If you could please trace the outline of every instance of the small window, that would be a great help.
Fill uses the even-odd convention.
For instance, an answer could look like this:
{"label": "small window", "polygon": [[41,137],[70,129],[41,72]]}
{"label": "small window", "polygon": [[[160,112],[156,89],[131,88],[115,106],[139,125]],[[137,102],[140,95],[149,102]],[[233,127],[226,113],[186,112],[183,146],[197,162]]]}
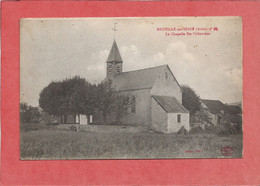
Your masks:
{"label": "small window", "polygon": [[109,65],[109,72],[113,71],[112,70],[112,65]]}
{"label": "small window", "polygon": [[181,114],[178,114],[177,117],[177,122],[180,123],[181,123]]}
{"label": "small window", "polygon": [[117,66],[117,73],[120,73],[120,66]]}

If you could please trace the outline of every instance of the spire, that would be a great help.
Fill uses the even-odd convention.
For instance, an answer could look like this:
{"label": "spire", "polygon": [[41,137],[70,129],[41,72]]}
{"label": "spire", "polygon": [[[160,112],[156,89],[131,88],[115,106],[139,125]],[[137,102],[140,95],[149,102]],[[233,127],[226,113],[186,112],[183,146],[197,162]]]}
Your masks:
{"label": "spire", "polygon": [[114,41],[115,39],[115,35],[116,31],[118,31],[116,28],[116,24],[118,23],[114,23],[114,28],[112,29],[114,32]]}
{"label": "spire", "polygon": [[115,40],[114,41],[112,47],[110,51],[110,53],[107,60],[107,64],[109,62],[118,62],[122,63],[123,61],[119,52],[119,50]]}

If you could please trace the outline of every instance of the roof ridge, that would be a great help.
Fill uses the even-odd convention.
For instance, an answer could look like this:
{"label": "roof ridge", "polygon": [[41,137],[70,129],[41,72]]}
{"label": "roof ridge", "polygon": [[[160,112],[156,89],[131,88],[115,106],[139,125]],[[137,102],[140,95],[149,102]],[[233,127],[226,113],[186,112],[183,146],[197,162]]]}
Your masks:
{"label": "roof ridge", "polygon": [[132,72],[140,71],[145,70],[154,69],[152,68],[157,68],[165,66],[169,66],[166,64],[164,65],[163,65],[152,67],[141,69],[129,71],[123,72],[119,74],[122,74]]}
{"label": "roof ridge", "polygon": [[212,100],[214,99],[202,99],[200,100],[209,101],[218,101],[223,102],[217,99]]}

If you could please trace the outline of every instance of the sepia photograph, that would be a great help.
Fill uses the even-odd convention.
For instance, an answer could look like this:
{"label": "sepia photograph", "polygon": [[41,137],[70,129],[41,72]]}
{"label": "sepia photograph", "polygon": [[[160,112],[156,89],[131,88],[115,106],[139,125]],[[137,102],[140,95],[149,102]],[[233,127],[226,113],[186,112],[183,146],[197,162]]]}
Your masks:
{"label": "sepia photograph", "polygon": [[242,32],[242,17],[228,16],[224,17],[115,17],[93,18],[20,18],[20,160],[106,159],[175,159],[198,158],[243,158],[243,126],[242,117],[243,105]]}

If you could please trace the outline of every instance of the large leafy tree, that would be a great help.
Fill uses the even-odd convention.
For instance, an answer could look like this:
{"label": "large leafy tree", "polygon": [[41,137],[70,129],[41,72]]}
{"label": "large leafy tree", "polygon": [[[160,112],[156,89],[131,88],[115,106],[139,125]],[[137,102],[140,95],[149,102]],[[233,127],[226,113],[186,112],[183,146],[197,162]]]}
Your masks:
{"label": "large leafy tree", "polygon": [[71,95],[70,100],[70,108],[69,106],[70,113],[77,115],[82,114],[84,114],[88,116],[93,114],[97,106],[97,90],[96,85],[88,83],[89,82],[82,82],[82,84],[77,85],[74,90],[74,93]]}
{"label": "large leafy tree", "polygon": [[107,116],[114,112],[115,107],[115,103],[117,99],[117,95],[113,87],[112,86],[112,81],[110,80],[106,81],[104,81],[99,84],[98,84],[97,88],[98,94],[97,93],[98,107],[99,111],[101,111],[103,115],[104,121],[106,123]]}
{"label": "large leafy tree", "polygon": [[121,94],[117,94],[115,98],[115,104],[114,108],[113,108],[116,114],[116,121],[119,125],[120,124],[122,119],[127,113],[127,107],[129,103],[128,97],[125,95]]}
{"label": "large leafy tree", "polygon": [[97,110],[101,111],[103,115],[104,120],[105,124],[107,116],[113,112],[117,112],[117,117],[119,121],[123,114],[122,109],[125,102],[124,98],[116,93],[112,86],[112,81],[104,81],[97,85],[86,82],[86,80],[76,76],[76,77],[58,82],[52,82],[46,87],[41,91],[40,96],[39,103],[40,107],[50,115],[61,116],[65,117],[64,122],[66,122],[66,116],[69,114],[77,115],[82,114],[89,116],[93,114]]}
{"label": "large leafy tree", "polygon": [[50,84],[41,91],[39,101],[39,106],[46,112],[51,115],[60,116],[63,114],[63,108],[65,104],[64,101],[65,100],[63,96],[64,92],[63,93],[63,88],[61,82],[51,82]]}
{"label": "large leafy tree", "polygon": [[193,89],[186,85],[183,85],[182,88],[182,103],[184,107],[190,111],[191,118],[193,116],[194,116],[196,112],[200,110],[201,106],[200,98]]}
{"label": "large leafy tree", "polygon": [[89,96],[90,92],[92,92],[91,88],[92,88],[91,84],[87,83],[85,79],[75,76],[75,77],[61,81],[57,82],[52,82],[46,87],[41,91],[40,95],[39,104],[41,108],[49,114],[51,115],[60,116],[64,116],[64,122],[66,122],[66,118],[68,114],[87,114],[89,109],[86,109],[87,105],[89,107],[94,106],[86,103],[91,99],[94,99]]}

